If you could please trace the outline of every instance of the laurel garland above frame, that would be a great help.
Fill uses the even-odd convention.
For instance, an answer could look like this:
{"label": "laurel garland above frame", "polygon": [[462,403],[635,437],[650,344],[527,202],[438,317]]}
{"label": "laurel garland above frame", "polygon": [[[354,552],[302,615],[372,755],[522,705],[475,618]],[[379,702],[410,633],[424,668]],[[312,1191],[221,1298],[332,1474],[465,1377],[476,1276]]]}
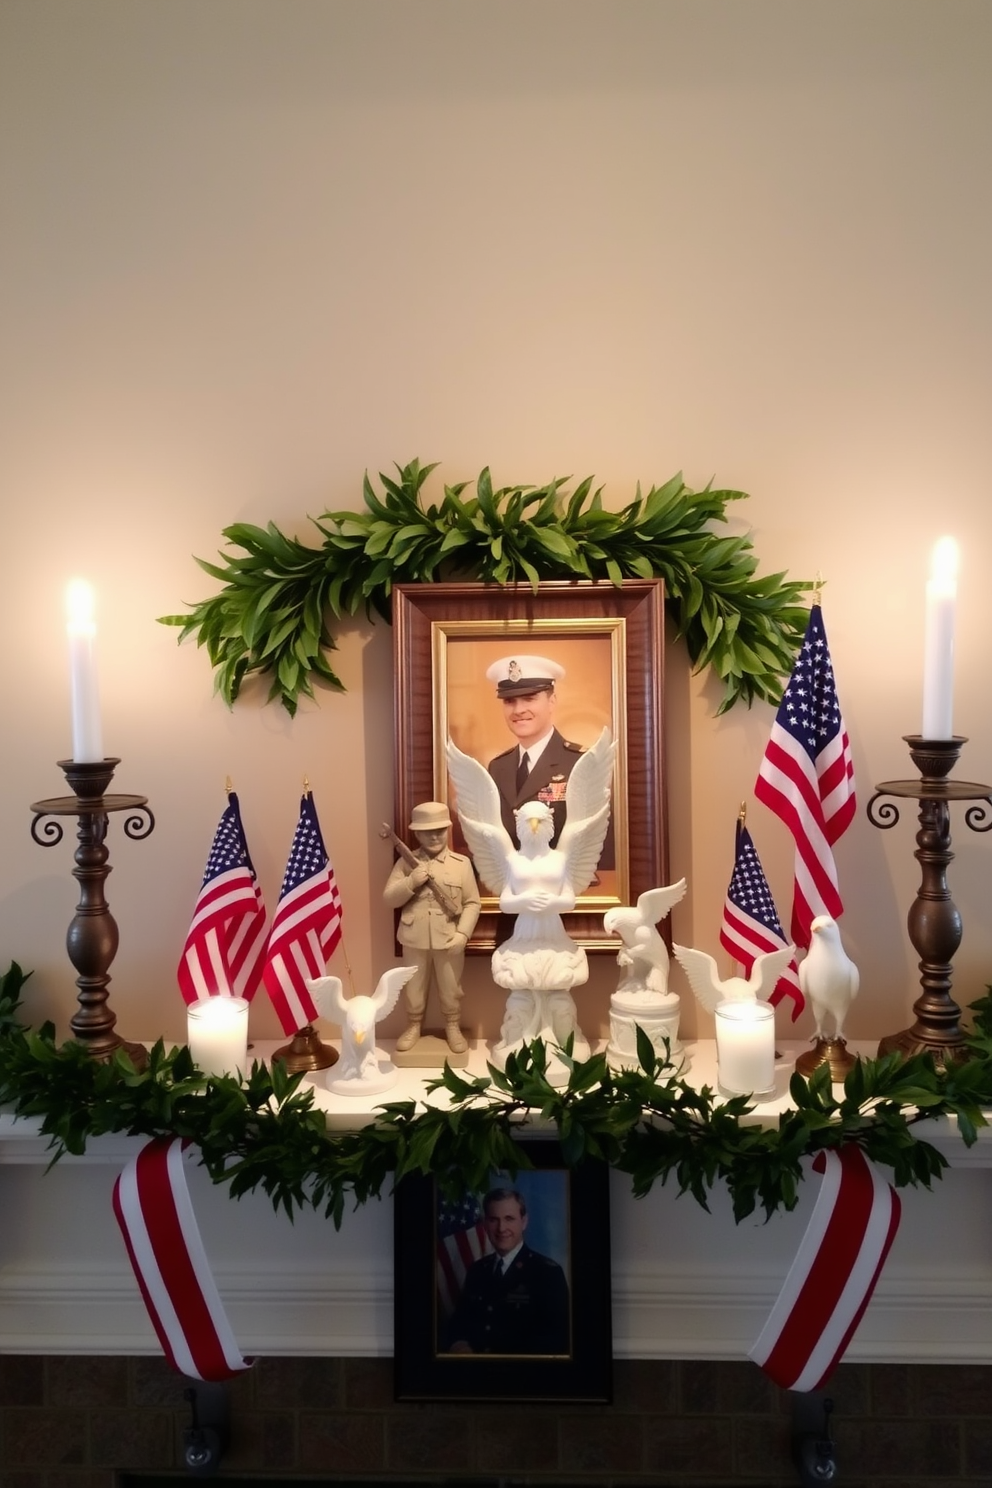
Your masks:
{"label": "laurel garland above frame", "polygon": [[747,1096],[723,1100],[707,1087],[697,1090],[660,1068],[649,1040],[640,1035],[641,1071],[612,1072],[601,1054],[573,1065],[567,1086],[555,1089],[544,1076],[545,1050],[539,1043],[508,1061],[505,1073],[490,1066],[490,1077],[465,1078],[448,1068],[427,1088],[447,1090],[450,1104],[419,1107],[413,1100],[384,1104],[374,1122],[352,1133],[331,1132],[302,1077],[256,1063],[247,1079],[206,1076],[196,1069],[188,1049],[152,1048],[146,1069],[138,1072],[120,1050],[109,1064],[96,1063],[77,1043],[56,1044],[51,1024],[31,1032],[18,1019],[25,976],[15,962],[0,980],[0,1105],[39,1121],[55,1157],[82,1153],[92,1138],[110,1133],[189,1138],[214,1182],[226,1185],[232,1198],[261,1189],[277,1210],[314,1209],[340,1223],[349,1202],[357,1206],[383,1193],[407,1173],[432,1173],[458,1190],[484,1187],[491,1168],[516,1171],[528,1161],[515,1139],[528,1116],[555,1128],[568,1166],[594,1157],[629,1175],[635,1197],[669,1181],[704,1207],[716,1184],[726,1184],[738,1222],[760,1207],[766,1216],[796,1206],[806,1157],[853,1140],[869,1158],[890,1168],[896,1186],[930,1186],[948,1163],[919,1133],[919,1123],[936,1116],[955,1116],[964,1143],[972,1145],[992,1099],[992,996],[975,1003],[976,1025],[968,1060],[938,1071],[929,1055],[859,1061],[846,1079],[842,1099],[833,1095],[826,1064],[807,1081],[796,1074],[789,1087],[794,1108],[779,1115],[776,1125],[755,1124]]}
{"label": "laurel garland above frame", "polygon": [[711,667],[724,685],[719,712],[757,697],[778,704],[809,616],[801,597],[810,585],[786,579],[784,572],[755,578],[757,563],[748,537],[717,536],[708,526],[727,521],[727,504],[747,497],[735,490],[690,491],[679,474],[616,512],[606,510],[590,476],[568,494],[564,478],[540,487],[516,485],[493,490],[489,469],[481,471],[473,496],[464,497],[468,482],[445,487],[441,503],[424,505],[421,491],[435,466],[413,462],[398,468],[398,481],[381,474],[382,497],[364,476],[364,511],[330,511],[313,520],[324,541],[318,549],[286,536],[271,521],[266,528],[240,522],[224,529],[224,538],[242,552],[215,564],[198,558],[201,567],[224,585],[220,593],[191,606],[191,614],[161,616],[162,623],[181,627],[180,641],[193,634],[207,650],[221,697],[233,705],[247,676],[256,672],[271,678],[270,696],[295,715],[301,693],[313,698],[313,681],[344,690],[324,653],[336,649],[332,625],[363,610],[389,620],[392,585],[455,579],[536,586],[543,579],[599,580],[619,584],[624,577],[664,578],[667,604],[695,668]]}

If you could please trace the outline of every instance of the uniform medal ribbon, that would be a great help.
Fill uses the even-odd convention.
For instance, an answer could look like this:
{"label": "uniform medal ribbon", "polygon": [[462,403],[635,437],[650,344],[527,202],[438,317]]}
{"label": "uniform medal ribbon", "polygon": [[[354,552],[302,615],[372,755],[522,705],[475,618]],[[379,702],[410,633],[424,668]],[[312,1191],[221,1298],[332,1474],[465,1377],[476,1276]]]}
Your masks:
{"label": "uniform medal ribbon", "polygon": [[142,1297],[166,1357],[180,1373],[209,1382],[225,1381],[251,1367],[240,1352],[215,1283],[194,1214],[184,1170],[184,1152],[189,1143],[175,1137],[158,1137],[149,1142],[126,1166],[114,1185],[113,1206]]}
{"label": "uniform medal ribbon", "polygon": [[819,1151],[811,1166],[823,1177],[810,1221],[781,1292],[758,1339],[748,1354],[780,1387],[796,1391],[813,1391],[822,1385],[844,1353],[868,1305],[899,1225],[902,1204],[897,1193],[857,1144],[847,1143],[837,1151]]}

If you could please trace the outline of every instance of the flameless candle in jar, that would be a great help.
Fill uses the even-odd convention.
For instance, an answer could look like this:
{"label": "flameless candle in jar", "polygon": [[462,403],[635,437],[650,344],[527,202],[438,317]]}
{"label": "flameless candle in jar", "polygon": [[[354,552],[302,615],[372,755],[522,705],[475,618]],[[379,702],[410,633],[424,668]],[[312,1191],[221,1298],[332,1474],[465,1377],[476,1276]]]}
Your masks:
{"label": "flameless candle in jar", "polygon": [[244,1073],[247,1067],[248,1022],[249,1004],[246,999],[219,995],[195,1002],[187,1008],[188,1043],[193,1059],[203,1072],[216,1075]]}
{"label": "flameless candle in jar", "polygon": [[775,1042],[774,1010],[767,1002],[722,1002],[716,1009],[715,1018],[719,1087],[726,1094],[767,1094],[774,1090]]}

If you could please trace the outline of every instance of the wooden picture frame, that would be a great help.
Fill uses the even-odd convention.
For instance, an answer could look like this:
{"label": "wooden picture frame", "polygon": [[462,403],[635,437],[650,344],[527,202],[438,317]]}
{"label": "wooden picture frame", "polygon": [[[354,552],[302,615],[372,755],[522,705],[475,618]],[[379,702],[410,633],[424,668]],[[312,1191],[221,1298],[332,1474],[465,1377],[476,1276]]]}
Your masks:
{"label": "wooden picture frame", "polygon": [[[621,586],[601,582],[555,581],[538,586],[495,586],[473,583],[397,586],[393,592],[396,831],[408,839],[411,808],[422,801],[453,799],[443,754],[449,731],[456,744],[488,765],[492,752],[511,744],[492,683],[485,680],[486,664],[501,654],[517,651],[568,658],[565,678],[556,686],[561,730],[582,747],[590,747],[605,723],[618,741],[612,812],[613,864],[562,919],[568,934],[587,950],[616,952],[616,940],[603,932],[602,914],[614,905],[635,903],[640,893],[668,882],[667,813],[663,742],[664,656],[664,609],[662,580],[625,580]],[[510,921],[499,913],[498,901],[483,887],[483,910],[467,949],[489,954],[509,933]],[[466,851],[457,822],[453,832],[456,849]]]}
{"label": "wooden picture frame", "polygon": [[[399,1183],[394,1195],[395,1247],[395,1393],[398,1400],[577,1400],[607,1402],[611,1399],[612,1361],[609,1172],[607,1164],[589,1161],[572,1170],[564,1166],[557,1141],[533,1140],[519,1143],[531,1166],[511,1175],[492,1173],[485,1192],[445,1196],[433,1175],[410,1175]],[[497,1248],[507,1249],[522,1236],[522,1248],[510,1256],[507,1277],[497,1277]],[[499,1232],[489,1230],[482,1212],[487,1193],[492,1200],[487,1211]]]}

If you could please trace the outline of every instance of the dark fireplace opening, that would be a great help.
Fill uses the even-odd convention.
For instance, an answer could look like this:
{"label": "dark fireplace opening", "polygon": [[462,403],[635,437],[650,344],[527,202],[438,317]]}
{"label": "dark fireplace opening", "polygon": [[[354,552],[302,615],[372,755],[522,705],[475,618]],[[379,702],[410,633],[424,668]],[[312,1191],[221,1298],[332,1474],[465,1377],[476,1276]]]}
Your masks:
{"label": "dark fireplace opening", "polygon": [[[231,1475],[222,1470],[214,1477],[220,1488],[275,1488],[278,1484],[290,1488],[326,1488],[329,1484],[337,1488],[532,1488],[537,1479],[525,1477],[500,1477],[459,1474],[440,1476],[370,1474],[362,1477],[329,1475],[318,1477],[301,1477],[295,1474],[258,1476]],[[116,1479],[117,1488],[175,1488],[179,1482],[197,1482],[197,1478],[191,1473],[176,1472],[164,1474],[119,1473]],[[546,1481],[553,1483],[553,1488],[611,1488],[616,1480],[612,1478],[597,1479],[583,1478],[581,1482],[555,1478]],[[666,1484],[656,1478],[643,1480],[633,1488],[666,1488]],[[702,1488],[720,1488],[708,1481]]]}

